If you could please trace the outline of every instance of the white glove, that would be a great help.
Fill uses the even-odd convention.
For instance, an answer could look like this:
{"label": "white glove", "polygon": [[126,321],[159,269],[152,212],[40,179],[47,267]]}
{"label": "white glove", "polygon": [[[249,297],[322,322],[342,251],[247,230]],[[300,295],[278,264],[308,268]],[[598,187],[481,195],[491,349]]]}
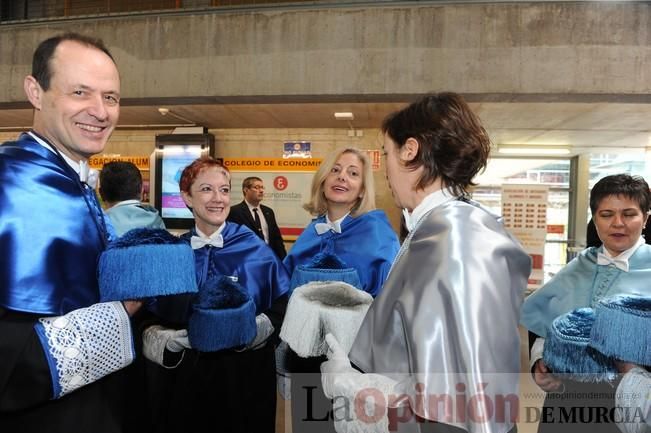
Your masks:
{"label": "white glove", "polygon": [[359,392],[365,389],[374,389],[386,396],[384,400],[367,399],[363,401],[363,412],[370,415],[383,414],[376,421],[370,422],[366,419],[358,419],[356,409],[351,407],[336,407],[336,402],[333,406],[334,422],[335,430],[339,433],[389,433],[387,409],[382,403],[388,402],[388,396],[394,392],[395,381],[385,376],[377,374],[364,374],[352,368],[348,357],[335,337],[331,334],[327,334],[325,340],[329,346],[327,354],[328,360],[321,365],[323,393],[329,398],[344,397],[343,401],[354,402],[355,405],[359,404],[356,399]]}
{"label": "white glove", "polygon": [[328,348],[327,353],[328,361],[321,364],[320,368],[322,375],[322,382],[324,393],[328,398],[333,398],[338,395],[341,395],[340,389],[343,381],[347,380],[347,376],[353,375],[353,376],[362,374],[353,368],[348,357],[335,337],[329,333],[325,338]]}
{"label": "white glove", "polygon": [[155,325],[149,327],[143,331],[143,355],[148,359],[166,368],[174,368],[178,366],[182,360],[183,355],[175,365],[169,366],[164,364],[164,354],[165,350],[177,353],[189,348],[191,348],[188,338],[186,329],[177,330],[164,328],[159,325]]}
{"label": "white glove", "polygon": [[246,347],[237,351],[254,350],[259,349],[265,346],[266,341],[273,333],[275,329],[269,318],[263,313],[260,313],[256,318],[256,335],[253,341],[249,343]]}

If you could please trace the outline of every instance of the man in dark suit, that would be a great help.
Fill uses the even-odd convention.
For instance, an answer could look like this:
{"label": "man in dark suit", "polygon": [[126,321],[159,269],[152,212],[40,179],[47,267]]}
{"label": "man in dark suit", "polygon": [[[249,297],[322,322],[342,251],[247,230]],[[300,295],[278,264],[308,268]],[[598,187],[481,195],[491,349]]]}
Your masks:
{"label": "man in dark suit", "polygon": [[244,199],[241,203],[232,206],[227,220],[239,224],[247,226],[262,239],[266,242],[281,260],[286,256],[286,252],[283,240],[272,209],[260,204],[264,196],[264,185],[262,179],[255,177],[247,177],[242,184]]}

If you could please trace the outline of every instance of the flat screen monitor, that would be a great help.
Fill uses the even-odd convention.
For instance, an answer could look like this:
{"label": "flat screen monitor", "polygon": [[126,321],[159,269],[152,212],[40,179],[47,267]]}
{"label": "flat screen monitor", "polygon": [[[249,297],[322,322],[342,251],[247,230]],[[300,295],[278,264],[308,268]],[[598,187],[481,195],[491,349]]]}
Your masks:
{"label": "flat screen monitor", "polygon": [[179,188],[179,182],[183,169],[196,159],[205,155],[213,154],[214,138],[211,134],[171,134],[156,136],[155,169],[155,196],[154,203],[168,229],[191,229],[194,224],[193,216],[183,200]]}

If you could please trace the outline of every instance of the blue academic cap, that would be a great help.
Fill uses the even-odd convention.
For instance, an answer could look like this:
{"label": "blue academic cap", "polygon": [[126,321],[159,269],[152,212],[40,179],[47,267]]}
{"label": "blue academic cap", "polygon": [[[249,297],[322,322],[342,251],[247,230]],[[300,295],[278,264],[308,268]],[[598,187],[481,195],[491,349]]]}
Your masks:
{"label": "blue academic cap", "polygon": [[589,347],[591,329],[595,319],[595,311],[590,308],[579,308],[562,315],[553,320],[544,345],[543,360],[553,373],[565,376],[575,381],[588,382],[609,381],[615,378],[616,370],[613,360]]}
{"label": "blue academic cap", "polygon": [[137,228],[129,231],[116,240],[110,243],[99,259],[98,274],[100,297],[101,302],[148,298],[157,296],[197,292],[194,255],[190,246],[179,238],[162,229]]}

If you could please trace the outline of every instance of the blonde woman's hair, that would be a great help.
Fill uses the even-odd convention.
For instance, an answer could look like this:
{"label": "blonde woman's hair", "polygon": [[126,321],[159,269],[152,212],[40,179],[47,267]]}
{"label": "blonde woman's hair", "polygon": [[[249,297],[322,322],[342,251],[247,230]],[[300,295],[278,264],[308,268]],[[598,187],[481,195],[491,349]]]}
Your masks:
{"label": "blonde woman's hair", "polygon": [[371,166],[368,158],[365,152],[355,148],[345,148],[330,154],[322,163],[312,179],[310,201],[302,207],[314,216],[319,216],[327,213],[327,202],[324,192],[324,182],[339,158],[344,154],[349,153],[356,155],[362,163],[362,197],[358,199],[351,209],[350,216],[355,217],[375,209],[375,194],[373,176]]}

